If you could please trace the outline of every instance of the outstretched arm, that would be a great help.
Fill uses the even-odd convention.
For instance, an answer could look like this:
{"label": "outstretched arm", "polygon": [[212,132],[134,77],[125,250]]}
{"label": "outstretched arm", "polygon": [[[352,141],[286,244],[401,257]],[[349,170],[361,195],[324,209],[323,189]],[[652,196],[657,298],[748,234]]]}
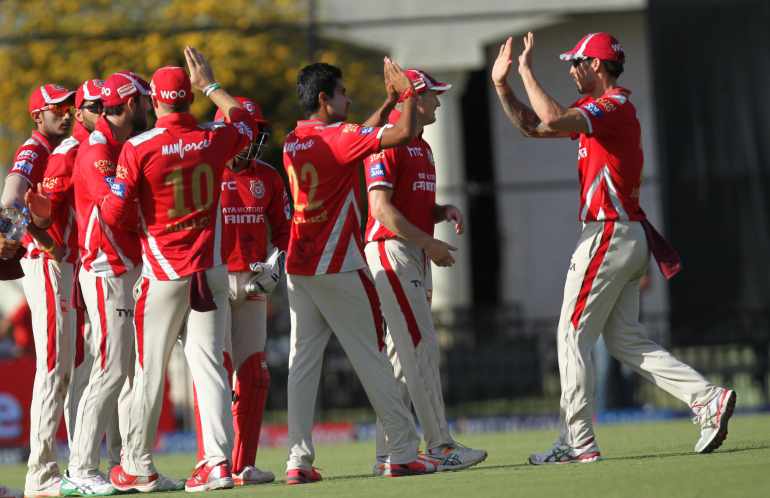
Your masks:
{"label": "outstretched arm", "polygon": [[[567,136],[574,133],[590,133],[589,124],[583,114],[575,108],[565,108],[549,95],[544,90],[535,76],[532,67],[532,51],[534,47],[534,36],[530,31],[524,38],[524,48],[519,58],[519,72],[533,110],[542,125],[547,129],[561,135],[556,136]],[[580,65],[577,70],[585,71]]]}

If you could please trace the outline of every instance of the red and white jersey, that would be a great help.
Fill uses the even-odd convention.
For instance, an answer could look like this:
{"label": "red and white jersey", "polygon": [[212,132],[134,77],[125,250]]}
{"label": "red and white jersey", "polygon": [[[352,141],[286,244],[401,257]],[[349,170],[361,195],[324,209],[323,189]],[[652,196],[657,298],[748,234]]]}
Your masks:
{"label": "red and white jersey", "polygon": [[[408,145],[387,149],[369,156],[365,159],[364,168],[367,186],[367,191],[379,187],[384,187],[392,190],[391,203],[407,220],[421,230],[432,236],[434,231],[433,209],[435,205],[436,178],[435,167],[432,151],[428,143],[420,137],[416,137]],[[396,238],[398,237],[373,217],[370,212],[365,233],[367,242]]]}
{"label": "red and white jersey", "polygon": [[579,218],[582,222],[620,220],[640,221],[646,218],[639,204],[639,199],[643,162],[643,153],[641,147],[641,131],[635,108],[628,98],[630,91],[616,86],[597,99],[588,95],[570,106],[579,110],[588,121],[589,133],[579,135],[578,170],[581,189]]}
{"label": "red and white jersey", "polygon": [[[13,164],[8,172],[8,176],[14,175],[18,175],[24,178],[29,183],[32,190],[37,190],[37,184],[43,180],[48,159],[53,148],[47,137],[35,129],[30,136],[17,150],[14,156]],[[25,257],[38,257],[41,253],[37,247],[36,241],[26,232],[20,241],[27,250]]]}
{"label": "red and white jersey", "polygon": [[287,250],[290,228],[291,208],[283,180],[275,169],[265,162],[254,160],[249,167],[237,172],[228,168],[224,170],[221,183],[221,212],[223,233],[222,240],[222,258],[226,263],[230,272],[250,271],[249,263],[266,261],[269,244],[282,250]]}
{"label": "red and white jersey", "polygon": [[213,123],[199,125],[190,113],[172,113],[158,119],[154,128],[128,140],[122,149],[110,195],[104,198],[101,207],[103,217],[110,226],[118,226],[131,220],[124,218],[138,198],[144,277],[160,280],[176,280],[221,264],[220,186],[225,163],[252,141],[257,128],[249,113],[239,107],[230,111],[231,123]]}
{"label": "red and white jersey", "polygon": [[317,275],[357,270],[367,266],[362,252],[361,221],[358,194],[361,161],[366,156],[380,150],[380,141],[384,128],[368,127],[340,122],[330,125],[314,120],[298,121],[296,128],[286,138],[283,151],[283,162],[288,175],[294,207],[287,258],[287,273],[301,275]]}
{"label": "red and white jersey", "polygon": [[119,154],[124,144],[115,138],[109,124],[103,116],[97,120],[95,129],[80,146],[75,161],[74,171],[72,176],[78,232],[78,242],[83,269],[98,276],[119,276],[132,269],[142,260],[137,230],[136,211],[134,208],[133,222],[131,226],[109,226],[104,220],[99,208],[102,198],[108,195],[114,182]]}
{"label": "red and white jersey", "polygon": [[[78,238],[72,177],[76,157],[80,144],[88,139],[89,132],[80,122],[75,121],[72,135],[60,143],[53,151],[49,157],[42,182],[42,190],[51,201],[52,207],[52,223],[48,231],[56,245],[64,248],[63,261],[75,264],[79,256],[78,245]],[[32,258],[39,255],[39,251],[35,248],[31,253]]]}

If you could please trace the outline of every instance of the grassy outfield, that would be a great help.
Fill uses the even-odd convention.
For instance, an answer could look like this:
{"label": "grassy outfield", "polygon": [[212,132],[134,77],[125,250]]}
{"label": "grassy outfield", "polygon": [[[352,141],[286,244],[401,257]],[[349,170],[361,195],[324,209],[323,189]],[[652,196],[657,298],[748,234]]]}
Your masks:
{"label": "grassy outfield", "polygon": [[[545,449],[555,438],[555,431],[543,431],[466,435],[459,438],[464,444],[489,450],[489,458],[481,465],[465,471],[396,479],[370,477],[374,448],[372,442],[338,445],[322,445],[317,448],[317,463],[325,480],[320,483],[290,487],[280,483],[211,493],[205,496],[234,498],[250,496],[260,497],[311,496],[315,498],[452,496],[477,498],[497,496],[593,498],[615,497],[678,498],[709,496],[770,497],[770,415],[735,416],[731,421],[729,437],[721,449],[711,455],[695,455],[690,452],[697,438],[697,427],[686,421],[605,426],[597,428],[604,459],[597,463],[535,467],[526,464],[526,457],[532,451]],[[158,456],[157,464],[161,472],[173,478],[186,477],[194,464],[192,455]],[[285,449],[261,449],[257,465],[275,472],[279,480],[283,478]],[[24,466],[0,466],[0,483],[19,488],[23,485]]]}

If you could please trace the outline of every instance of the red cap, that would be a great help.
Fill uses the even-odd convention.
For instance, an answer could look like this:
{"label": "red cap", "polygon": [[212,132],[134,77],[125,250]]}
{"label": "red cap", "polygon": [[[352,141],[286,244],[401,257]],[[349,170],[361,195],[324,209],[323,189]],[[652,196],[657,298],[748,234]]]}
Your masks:
{"label": "red cap", "polygon": [[[267,123],[267,121],[264,117],[260,106],[252,100],[245,97],[235,97],[235,98],[257,123]],[[214,121],[225,121],[225,117],[221,111],[218,108],[215,114]]]}
{"label": "red cap", "polygon": [[625,55],[623,49],[618,40],[608,33],[601,32],[588,34],[579,41],[573,49],[560,55],[560,60],[569,61],[576,59],[595,58],[605,61],[610,61],[624,63],[625,59]]}
{"label": "red cap", "polygon": [[435,91],[437,94],[441,94],[450,89],[451,89],[452,85],[448,83],[438,81],[427,73],[421,70],[415,69],[408,69],[404,72],[411,81],[412,81],[415,92],[419,94],[429,90]]}
{"label": "red cap", "polygon": [[102,104],[106,107],[111,107],[125,104],[133,95],[149,95],[150,91],[149,84],[143,79],[134,73],[129,71],[122,71],[110,75],[105,81],[101,91]]}
{"label": "red cap", "polygon": [[32,92],[28,101],[28,110],[30,114],[47,109],[48,105],[61,103],[71,98],[75,92],[67,89],[57,84],[48,83],[35,88]]}
{"label": "red cap", "polygon": [[190,79],[183,67],[166,66],[157,70],[152,77],[151,84],[153,98],[163,103],[172,104],[191,101],[193,97]]}
{"label": "red cap", "polygon": [[101,98],[101,90],[104,84],[104,81],[100,79],[90,79],[82,83],[78,88],[75,95],[75,106],[78,110],[86,100],[90,102],[102,99]]}

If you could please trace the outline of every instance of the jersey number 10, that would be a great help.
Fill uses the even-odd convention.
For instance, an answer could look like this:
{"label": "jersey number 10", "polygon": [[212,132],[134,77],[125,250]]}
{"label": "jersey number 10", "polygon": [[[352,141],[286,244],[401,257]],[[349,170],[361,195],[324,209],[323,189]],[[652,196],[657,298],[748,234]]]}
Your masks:
{"label": "jersey number 10", "polygon": [[[214,174],[210,165],[204,163],[196,166],[192,172],[190,189],[192,193],[192,203],[195,211],[200,211],[208,209],[213,202],[214,186]],[[172,187],[173,191],[174,204],[172,208],[168,209],[168,217],[170,220],[184,216],[192,213],[194,210],[189,208],[185,198],[184,171],[184,167],[177,167],[170,173],[165,178],[164,184]]]}

